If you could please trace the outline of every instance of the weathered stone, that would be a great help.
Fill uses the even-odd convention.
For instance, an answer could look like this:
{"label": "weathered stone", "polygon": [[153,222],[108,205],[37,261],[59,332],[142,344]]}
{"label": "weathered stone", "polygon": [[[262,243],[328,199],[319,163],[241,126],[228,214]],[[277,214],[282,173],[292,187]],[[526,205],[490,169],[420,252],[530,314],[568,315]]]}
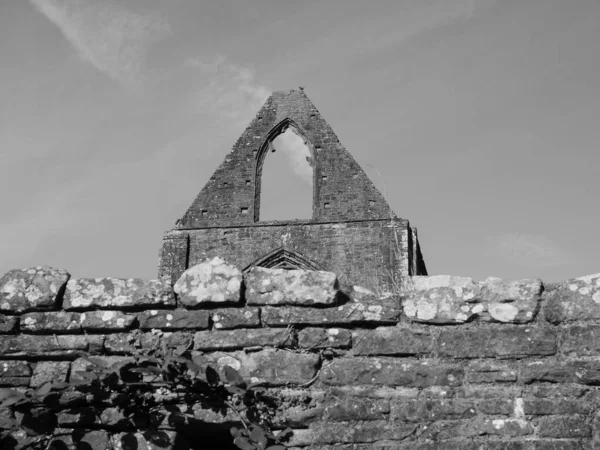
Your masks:
{"label": "weathered stone", "polygon": [[[579,440],[567,440],[563,439],[557,440],[537,439],[539,440],[524,440],[502,441],[486,441],[484,449],[487,450],[583,450],[584,448]],[[478,445],[477,449],[482,449]]]}
{"label": "weathered stone", "polygon": [[225,366],[230,366],[239,372],[243,378],[253,383],[258,382],[271,385],[302,384],[311,381],[316,374],[320,358],[318,354],[305,354],[273,349],[266,349],[258,352],[250,353],[239,352],[227,353],[217,352],[197,357],[196,361],[203,359],[209,364],[215,364],[222,371]]}
{"label": "weathered stone", "polygon": [[65,333],[74,334],[82,332],[81,323],[81,314],[72,312],[59,311],[55,312],[38,312],[26,314],[21,317],[21,322],[20,327],[22,332],[28,333],[45,334],[55,334]]}
{"label": "weathered stone", "polygon": [[313,446],[317,444],[367,443],[389,440],[394,441],[399,441],[413,434],[416,429],[416,425],[400,423],[389,423],[380,419],[380,421],[339,423],[319,423],[312,425],[307,430],[295,430],[289,442],[289,446]]}
{"label": "weathered stone", "polygon": [[392,386],[420,387],[435,386],[461,386],[465,374],[461,367],[448,365],[413,362],[409,362],[399,359],[383,357],[379,358],[366,357],[364,358],[341,358],[333,360],[330,364],[324,366],[321,372],[321,380],[329,384],[343,385],[360,384],[372,384]]}
{"label": "weathered stone", "polygon": [[326,400],[324,403],[323,420],[336,422],[343,421],[372,420],[381,420],[386,419],[390,412],[390,402],[385,400],[346,396]]}
{"label": "weathered stone", "polygon": [[399,420],[405,422],[419,422],[441,420],[448,420],[465,419],[474,417],[477,413],[474,401],[467,399],[449,399],[435,400],[432,399],[428,400],[404,401],[392,401],[392,419]]}
{"label": "weathered stone", "polygon": [[195,334],[194,341],[194,349],[203,351],[218,350],[233,350],[252,347],[263,347],[267,346],[278,347],[291,347],[294,343],[294,337],[289,331],[280,329],[250,329],[207,331],[200,331]]}
{"label": "weathered stone", "polygon": [[433,337],[428,331],[414,330],[404,327],[379,327],[372,330],[359,330],[353,331],[353,347],[352,354],[359,355],[408,355],[425,354],[432,351],[433,343]]}
{"label": "weathered stone", "polygon": [[352,334],[349,330],[337,328],[331,328],[327,329],[323,328],[311,328],[302,329],[298,334],[298,344],[300,348],[313,349],[338,348],[348,348],[351,346],[352,338]]}
{"label": "weathered stone", "polygon": [[8,316],[0,315],[0,334],[6,334],[15,332],[19,323],[19,318],[14,316]]}
{"label": "weathered stone", "polygon": [[523,401],[523,410],[526,415],[558,415],[565,414],[572,415],[581,414],[585,415],[590,413],[594,406],[589,402],[582,401],[581,399],[555,398],[525,398]]}
{"label": "weathered stone", "polygon": [[481,303],[480,288],[471,278],[439,275],[430,277],[420,276],[411,277],[408,284],[409,288],[403,292],[405,297],[402,303],[405,315],[411,320],[418,322],[444,324],[464,323],[483,311],[484,307]]}
{"label": "weathered stone", "polygon": [[14,357],[27,357],[50,356],[54,357],[75,358],[82,353],[97,353],[101,351],[103,346],[104,336],[84,335],[75,336],[71,335],[37,336],[35,335],[20,335],[20,336],[0,340],[0,355]]}
{"label": "weathered stone", "polygon": [[457,324],[467,322],[477,315],[486,320],[509,323],[524,323],[531,322],[537,314],[542,288],[541,280],[504,281],[498,278],[491,277],[479,283],[474,283],[471,278],[439,275],[428,277],[420,276],[410,278],[411,283],[406,283],[405,292],[405,299],[403,303],[404,311],[408,318],[417,322],[443,324]]}
{"label": "weathered stone", "polygon": [[575,383],[589,385],[600,385],[600,361],[569,361],[565,362],[551,361],[537,361],[525,364],[521,370],[520,378],[524,383],[541,382],[568,383]]}
{"label": "weathered stone", "polygon": [[42,361],[37,363],[34,369],[30,385],[35,388],[40,386],[45,383],[51,381],[62,382],[66,381],[70,366],[71,363],[67,361]]}
{"label": "weathered stone", "polygon": [[471,418],[458,421],[437,421],[428,426],[420,436],[421,439],[437,441],[460,438],[470,438],[478,436],[491,435],[507,437],[513,437],[524,436],[533,434],[534,430],[531,424],[523,419],[507,419],[503,418],[490,420],[477,418]]}
{"label": "weathered stone", "polygon": [[159,280],[108,278],[85,279],[71,279],[67,284],[63,306],[65,310],[114,309],[124,309],[175,306],[175,299],[169,285]]}
{"label": "weathered stone", "polygon": [[583,325],[581,326],[561,327],[561,331],[562,337],[560,341],[560,351],[566,356],[600,356],[600,325]]}
{"label": "weathered stone", "polygon": [[169,310],[151,310],[140,313],[138,317],[141,329],[160,329],[167,330],[190,329],[207,329],[209,326],[209,311]]}
{"label": "weathered stone", "polygon": [[77,449],[94,450],[105,450],[111,448],[111,441],[108,432],[101,430],[94,431],[86,431],[80,439],[78,435],[77,444]]}
{"label": "weathered stone", "polygon": [[111,334],[107,336],[104,345],[105,349],[110,353],[123,354],[132,354],[140,350],[148,350],[164,347],[169,349],[184,345],[191,350],[193,343],[193,334],[184,332],[137,333],[133,332],[130,333],[123,333]]}
{"label": "weathered stone", "polygon": [[260,267],[252,267],[244,276],[246,288],[245,295],[248,305],[300,305],[304,306],[315,305],[332,305],[337,302],[338,290],[337,276],[333,272],[300,270],[271,269]]}
{"label": "weathered stone", "polygon": [[19,386],[27,386],[29,385],[32,372],[31,366],[25,361],[9,361],[0,361],[0,386],[10,386],[14,387]]}
{"label": "weathered stone", "polygon": [[600,273],[568,280],[543,293],[546,300],[545,316],[548,321],[555,324],[566,322],[581,320],[585,321],[600,318]]}
{"label": "weathered stone", "polygon": [[261,309],[261,321],[268,326],[277,327],[292,325],[314,325],[335,326],[355,324],[376,324],[380,325],[391,324],[396,324],[400,316],[400,306],[398,297],[381,297],[378,302],[372,304],[364,302],[352,301],[336,307],[330,308],[275,307],[266,306]]}
{"label": "weathered stone", "polygon": [[206,304],[217,303],[221,304],[226,303],[239,303],[241,299],[241,292],[242,274],[240,270],[234,266],[228,264],[219,257],[211,258],[186,270],[177,281],[174,286],[174,290],[177,294],[180,303],[187,307],[194,307]]}
{"label": "weathered stone", "polygon": [[539,307],[539,303],[541,298],[542,288],[541,280],[535,279],[527,279],[515,281],[507,281],[494,277],[490,277],[480,283],[482,296],[489,316],[493,321],[509,323],[527,323],[532,321],[536,317]]}
{"label": "weathered stone", "polygon": [[438,338],[437,347],[440,355],[458,358],[477,358],[486,357],[519,358],[541,355],[552,355],[556,353],[557,349],[556,337],[553,331],[547,329],[524,327],[504,327],[500,328],[482,328],[466,330],[460,329],[442,330]]}
{"label": "weathered stone", "polygon": [[80,319],[82,328],[87,331],[96,332],[124,331],[133,327],[137,320],[136,316],[132,314],[128,314],[118,311],[87,311],[89,312],[82,313]]}
{"label": "weathered stone", "polygon": [[559,417],[543,417],[538,423],[538,432],[540,437],[559,438],[586,438],[591,436],[591,427],[586,423],[585,418],[580,416],[563,417],[557,416]]}
{"label": "weathered stone", "polygon": [[212,315],[212,319],[215,329],[253,328],[260,326],[260,308],[223,308]]}
{"label": "weathered stone", "polygon": [[66,271],[45,266],[35,266],[37,267],[21,270],[17,269],[7,272],[0,280],[0,310],[5,311],[22,313],[28,311],[40,309],[53,309],[56,305],[63,290],[70,276]]}
{"label": "weathered stone", "polygon": [[467,380],[471,383],[487,383],[510,382],[515,382],[517,379],[517,370],[509,366],[488,362],[472,362],[467,368]]}

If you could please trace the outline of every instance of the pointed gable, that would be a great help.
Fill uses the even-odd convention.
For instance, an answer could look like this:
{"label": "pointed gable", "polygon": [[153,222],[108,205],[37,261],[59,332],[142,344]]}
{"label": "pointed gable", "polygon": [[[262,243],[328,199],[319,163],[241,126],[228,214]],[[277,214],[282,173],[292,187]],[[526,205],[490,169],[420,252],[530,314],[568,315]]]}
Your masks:
{"label": "pointed gable", "polygon": [[311,153],[311,166],[313,170],[313,222],[334,222],[354,220],[373,220],[390,218],[391,210],[387,202],[350,154],[342,145],[334,132],[302,90],[293,90],[288,92],[275,92],[271,95],[235,144],[223,163],[216,170],[180,221],[179,228],[188,229],[221,226],[233,226],[252,225],[260,220],[260,202],[262,166],[272,142],[278,135],[289,128],[304,139]]}

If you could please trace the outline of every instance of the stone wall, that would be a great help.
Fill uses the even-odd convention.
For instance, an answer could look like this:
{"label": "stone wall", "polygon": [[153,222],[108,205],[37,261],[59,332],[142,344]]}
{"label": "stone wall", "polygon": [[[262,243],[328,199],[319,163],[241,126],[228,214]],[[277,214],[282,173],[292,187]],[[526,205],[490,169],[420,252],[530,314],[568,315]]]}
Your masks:
{"label": "stone wall", "polygon": [[[216,259],[188,270],[174,286],[157,281],[106,279],[69,279],[67,272],[42,268],[8,272],[0,281],[0,386],[18,389],[36,388],[48,380],[67,380],[81,370],[83,356],[94,355],[107,361],[129,358],[134,348],[157,345],[174,346],[188,344],[191,352],[217,367],[233,366],[247,379],[263,383],[279,398],[276,426],[290,426],[295,430],[289,446],[295,448],[338,450],[363,449],[600,449],[600,422],[597,415],[600,401],[600,274],[548,285],[538,280],[505,281],[491,278],[481,282],[455,276],[411,277],[395,294],[383,296],[355,286],[339,285],[331,273],[254,269],[244,274]],[[16,419],[54,422],[58,427],[55,449],[86,448],[96,450],[107,448],[110,438],[122,448],[182,448],[185,436],[191,448],[226,448],[206,446],[209,437],[191,436],[170,422],[160,425],[164,440],[147,444],[143,433],[131,434],[116,411],[105,408],[102,423],[89,414],[90,405],[62,401]],[[220,424],[236,422],[236,418],[196,409],[198,422]],[[20,448],[36,438],[20,433],[5,438],[0,449]],[[6,408],[0,411],[0,429],[6,428],[11,412]]]}
{"label": "stone wall", "polygon": [[312,261],[321,270],[333,271],[345,282],[350,282],[381,291],[388,291],[399,284],[403,275],[426,274],[426,270],[415,233],[406,219],[389,219],[332,223],[322,223],[294,221],[290,222],[268,222],[249,227],[240,226],[218,227],[190,230],[176,230],[168,232],[165,236],[159,260],[159,278],[167,277],[174,283],[187,268],[205,259],[219,256],[243,269],[247,268],[261,258],[279,249],[296,251]]}

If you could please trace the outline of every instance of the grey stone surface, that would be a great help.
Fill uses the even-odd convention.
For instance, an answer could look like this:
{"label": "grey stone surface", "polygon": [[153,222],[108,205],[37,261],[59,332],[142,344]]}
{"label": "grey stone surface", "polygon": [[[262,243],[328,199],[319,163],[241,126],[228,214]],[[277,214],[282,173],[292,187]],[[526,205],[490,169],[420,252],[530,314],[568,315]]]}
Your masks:
{"label": "grey stone surface", "polygon": [[47,266],[38,266],[30,268],[19,270],[18,269],[7,272],[0,280],[0,312],[12,312],[19,313],[41,309],[53,309],[57,304],[62,291],[70,276],[65,270],[52,268]]}
{"label": "grey stone surface", "polygon": [[237,268],[227,263],[219,257],[215,257],[187,269],[181,276],[174,285],[174,290],[177,294],[180,303],[187,307],[194,307],[205,304],[218,303],[216,304],[233,303],[239,303],[241,299],[242,272]]}

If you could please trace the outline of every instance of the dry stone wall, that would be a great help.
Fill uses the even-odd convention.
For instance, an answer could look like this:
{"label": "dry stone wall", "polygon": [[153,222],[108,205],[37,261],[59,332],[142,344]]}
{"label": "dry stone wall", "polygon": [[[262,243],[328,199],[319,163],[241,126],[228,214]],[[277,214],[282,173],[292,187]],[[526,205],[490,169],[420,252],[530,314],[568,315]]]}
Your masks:
{"label": "dry stone wall", "polygon": [[[170,282],[117,279],[71,279],[66,271],[42,267],[8,272],[0,281],[0,387],[24,390],[41,386],[47,381],[76,379],[88,363],[83,357],[92,355],[108,362],[127,361],[136,349],[158,346],[175,347],[184,344],[193,355],[220,370],[229,365],[246,379],[264,384],[277,399],[275,426],[295,429],[288,447],[326,450],[407,449],[600,449],[600,274],[548,285],[538,280],[504,281],[493,277],[478,283],[468,278],[439,276],[409,278],[398,292],[382,295],[358,286],[341,285],[331,273],[256,268],[245,273],[217,258],[188,269],[173,289]],[[208,446],[211,428],[164,422],[159,427],[163,439],[150,441],[144,433],[132,432],[118,410],[107,405],[88,405],[84,399],[62,398],[42,409],[14,415],[10,408],[0,409],[0,430],[9,428],[10,420],[53,424],[55,433],[54,449],[110,449],[111,442],[121,449],[227,448]],[[197,408],[190,412],[198,424],[212,425],[214,430],[237,421],[235,416]],[[24,448],[36,439],[33,432],[7,432],[0,449]],[[102,413],[91,415],[90,407]]]}

